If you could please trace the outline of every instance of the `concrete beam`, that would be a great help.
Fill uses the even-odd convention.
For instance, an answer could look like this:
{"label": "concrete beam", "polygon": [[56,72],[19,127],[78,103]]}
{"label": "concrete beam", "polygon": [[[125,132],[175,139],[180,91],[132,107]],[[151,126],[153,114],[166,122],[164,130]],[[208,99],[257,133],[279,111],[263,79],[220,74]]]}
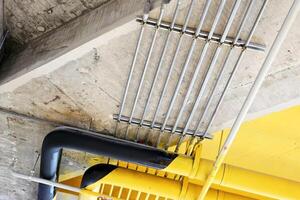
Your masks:
{"label": "concrete beam", "polygon": [[[0,85],[8,87],[16,87],[37,76],[48,73],[58,68],[58,63],[61,63],[67,60],[63,55],[67,56],[69,58],[84,54],[89,50],[91,45],[95,43],[94,39],[107,32],[129,21],[134,19],[137,15],[142,13],[147,0],[111,0],[102,6],[93,10],[58,28],[34,40],[25,47],[21,52],[11,56],[0,68]],[[156,7],[160,4],[161,0],[152,0],[151,2],[152,8]],[[32,71],[34,73],[27,74]]]}
{"label": "concrete beam", "polygon": [[4,24],[4,13],[3,12],[4,8],[4,4],[3,0],[0,0],[0,34],[2,35],[3,34],[5,29]]}
{"label": "concrete beam", "polygon": [[[43,64],[18,78],[0,86],[0,106],[11,110],[64,124],[74,125],[86,128],[90,127],[95,130],[113,133],[116,127],[112,115],[118,113],[123,90],[125,86],[140,27],[134,20],[105,33],[69,52],[46,63],[42,60]],[[295,25],[289,36],[256,99],[248,115],[248,120],[253,118],[299,104],[300,100],[299,82],[300,72],[300,51],[298,47],[300,35],[299,26]],[[240,108],[255,78],[264,58],[264,54],[248,51],[245,56],[226,96],[210,132],[230,127]],[[265,17],[261,20],[254,38],[254,42],[263,43],[270,47],[289,7],[288,3],[278,0],[270,3],[266,10]],[[144,82],[144,91],[149,91],[152,81],[152,77],[156,68],[166,34],[167,33],[161,30],[153,56],[153,61],[149,66],[149,71]],[[134,76],[134,83],[139,80],[153,33],[153,28],[147,26],[144,37],[144,41],[137,64]],[[166,96],[171,96],[190,45],[190,38],[186,38],[183,44],[182,50],[174,71],[169,90]],[[195,54],[191,62],[191,67],[187,70],[186,80],[181,91],[184,95],[187,88],[199,55]],[[178,37],[174,34],[170,47],[170,53],[166,56],[165,65],[161,72],[166,75]],[[126,104],[125,115],[129,114],[137,88],[137,84],[132,84]],[[217,63],[216,69],[202,101],[207,99],[209,91],[224,59],[225,50]],[[147,119],[152,119],[160,90],[156,91],[153,98]],[[174,107],[169,124],[174,122],[184,96],[181,95]],[[135,114],[137,116],[141,116],[143,106],[147,97],[147,93],[142,91],[140,101]],[[212,46],[204,65],[203,72],[207,67],[215,46]],[[168,106],[166,101],[160,114],[158,121],[161,122]],[[220,90],[223,86],[233,66],[233,62],[220,86]],[[200,73],[196,90],[200,86],[199,82],[203,79],[204,73]],[[210,108],[214,108],[219,93],[218,93]],[[194,52],[201,52],[201,44],[199,44]],[[121,134],[125,133],[125,126],[118,129]],[[176,0],[167,5],[174,8]],[[157,14],[160,9],[155,9],[150,15]],[[191,103],[184,114],[186,116],[191,108]],[[163,86],[163,79],[158,81],[158,85]],[[181,4],[182,8],[187,8],[188,4]],[[204,103],[198,111],[202,112],[204,108]],[[206,116],[204,123],[209,120],[210,115]],[[184,126],[184,120],[181,121],[179,127]],[[232,61],[239,55],[235,52]],[[170,16],[171,12],[166,14],[166,20]],[[195,92],[191,98],[195,98]],[[135,130],[129,131],[135,134]],[[33,58],[32,54],[27,57]]]}

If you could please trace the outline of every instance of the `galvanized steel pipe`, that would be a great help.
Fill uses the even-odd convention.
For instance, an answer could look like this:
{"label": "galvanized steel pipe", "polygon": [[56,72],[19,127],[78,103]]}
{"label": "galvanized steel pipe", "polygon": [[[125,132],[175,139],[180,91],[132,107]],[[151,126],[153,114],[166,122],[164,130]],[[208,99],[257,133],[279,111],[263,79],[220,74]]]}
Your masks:
{"label": "galvanized steel pipe", "polygon": [[232,144],[238,132],[241,125],[245,118],[247,113],[255,98],[255,97],[259,90],[269,70],[279,51],[282,44],[294,22],[300,9],[300,0],[294,0],[293,4],[288,13],[283,23],[265,60],[262,67],[259,72],[255,81],[243,105],[235,121],[225,142],[221,149],[213,166],[213,168],[209,175],[204,184],[201,192],[197,200],[203,200],[205,197],[214,179],[228,152],[228,151]]}

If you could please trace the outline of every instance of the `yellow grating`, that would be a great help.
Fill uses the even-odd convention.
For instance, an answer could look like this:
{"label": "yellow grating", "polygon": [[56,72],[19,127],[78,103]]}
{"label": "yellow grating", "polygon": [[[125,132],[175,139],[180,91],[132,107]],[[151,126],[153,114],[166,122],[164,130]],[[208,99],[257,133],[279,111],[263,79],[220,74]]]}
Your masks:
{"label": "yellow grating", "polygon": [[99,193],[105,195],[115,198],[127,200],[172,200],[172,199],[160,196],[154,195],[156,194],[151,194],[134,190],[131,190],[131,189],[118,186],[114,185],[106,184],[101,184],[100,187]]}
{"label": "yellow grating", "polygon": [[135,170],[139,172],[147,173],[153,175],[157,175],[155,176],[167,178],[175,180],[180,180],[181,178],[181,176],[176,174],[163,171],[157,170],[155,169],[142,166],[132,163],[130,163],[122,161],[110,159],[108,159],[107,162],[107,164],[115,165],[123,168],[127,168],[133,170]]}

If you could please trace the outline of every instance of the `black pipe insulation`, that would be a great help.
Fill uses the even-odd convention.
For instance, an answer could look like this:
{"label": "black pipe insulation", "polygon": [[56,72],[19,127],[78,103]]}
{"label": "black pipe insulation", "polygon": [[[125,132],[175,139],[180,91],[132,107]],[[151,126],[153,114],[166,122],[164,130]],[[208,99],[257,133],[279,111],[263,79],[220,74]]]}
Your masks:
{"label": "black pipe insulation", "polygon": [[[132,142],[112,137],[89,131],[70,127],[58,127],[51,132],[44,138],[41,155],[40,176],[42,178],[53,181],[57,181],[59,174],[59,167],[63,148],[73,149],[90,153],[104,156],[145,166],[158,169],[162,169],[168,166],[177,156],[177,154],[170,153],[151,147],[145,145]],[[55,195],[55,188],[47,185],[39,184],[38,195],[38,200],[52,200]]]}
{"label": "black pipe insulation", "polygon": [[113,171],[118,168],[117,166],[108,164],[96,164],[96,165],[89,167],[84,173],[82,177],[80,188],[85,188],[90,185],[97,182]]}

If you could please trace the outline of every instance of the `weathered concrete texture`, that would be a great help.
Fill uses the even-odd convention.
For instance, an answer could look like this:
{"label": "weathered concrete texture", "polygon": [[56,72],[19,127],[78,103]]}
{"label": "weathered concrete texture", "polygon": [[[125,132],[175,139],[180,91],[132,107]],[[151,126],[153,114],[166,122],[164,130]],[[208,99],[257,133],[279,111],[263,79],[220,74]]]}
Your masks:
{"label": "weathered concrete texture", "polygon": [[[35,168],[34,165],[41,150],[41,147],[44,136],[56,127],[54,124],[14,114],[6,113],[0,110],[0,150],[1,154],[0,159],[0,178],[3,186],[0,189],[0,200],[17,199],[29,200],[36,199],[37,195],[37,184],[19,179],[15,178],[11,175],[10,170],[24,174],[30,175],[32,169],[34,168],[35,170],[35,176],[38,176],[40,162],[38,161]],[[95,155],[64,149],[60,169],[61,178],[64,178],[64,174],[71,173],[82,174],[86,168],[96,163],[105,162],[104,158]]]}
{"label": "weathered concrete texture", "polygon": [[[48,38],[41,38],[39,42],[34,43],[18,62],[21,67],[22,61],[31,63],[31,58],[43,54],[45,60],[37,64],[40,68],[27,73],[25,78],[0,86],[0,106],[4,108],[63,124],[112,133],[115,129],[115,123],[111,116],[118,113],[121,99],[132,59],[140,26],[132,21],[124,25],[114,29],[78,48],[78,49],[49,62],[47,56],[61,54],[59,47],[64,48],[63,37],[55,37],[67,32],[56,32],[52,36],[49,32]],[[36,185],[12,178],[8,173],[8,167],[13,157],[19,159],[15,169],[26,173],[30,171],[35,160],[35,151],[40,149],[42,139],[46,133],[53,129],[54,125],[43,122],[31,120],[0,112],[0,140],[1,160],[0,177],[6,184],[0,190],[0,199],[36,199]],[[252,118],[300,103],[300,59],[300,33],[299,29],[300,25],[298,20],[291,31],[251,109],[248,118]],[[230,126],[248,92],[263,61],[265,54],[250,51],[247,52],[227,95],[211,131]],[[271,0],[255,35],[253,41],[265,44],[270,47],[291,3],[291,1]],[[134,117],[140,117],[146,99],[162,48],[162,44],[166,37],[166,31],[160,31],[159,36],[149,68]],[[153,32],[152,28],[147,27],[133,79],[135,83],[131,84],[124,114],[129,115],[137,87],[136,83],[139,79]],[[69,172],[75,170],[82,171],[84,166],[88,166],[93,156],[74,152],[64,154],[62,172]],[[198,42],[181,89],[169,122],[173,123],[194,70],[203,42]],[[164,66],[158,82],[158,87],[151,102],[150,112],[145,118],[152,119],[155,106],[158,100],[158,95],[172,59],[178,39],[178,34],[173,34],[168,56],[164,62]],[[184,36],[184,42],[165,99],[171,96],[180,73],[192,39]],[[198,87],[193,90],[192,97],[184,114],[185,117],[190,111],[204,73],[217,45],[212,45],[205,60],[205,64],[201,71],[197,80]],[[228,48],[225,48],[217,64],[208,88],[212,86]],[[159,121],[163,121],[169,101],[165,101],[160,112]],[[236,50],[227,71],[227,78],[239,52]],[[178,23],[182,24],[182,19],[188,3],[184,3],[181,8],[182,12]],[[220,26],[218,26],[217,32],[221,33],[224,27],[224,15]],[[78,39],[83,32],[92,30],[80,30],[73,39]],[[55,41],[62,44],[55,49],[50,41]],[[211,19],[205,25],[204,30],[210,30]],[[226,13],[228,15],[232,4],[227,4]],[[203,6],[203,1],[197,1],[197,7]],[[152,18],[157,16],[158,10],[151,13]],[[211,17],[216,10],[216,2],[212,9]],[[124,133],[126,126],[122,126],[119,131]],[[219,88],[219,94],[224,84],[225,78]],[[191,22],[191,27],[195,26],[197,20]],[[208,92],[206,92],[203,98],[207,100]],[[170,10],[165,20],[169,21]],[[230,36],[234,35],[235,30],[231,30]],[[245,31],[241,38],[246,39]],[[172,10],[174,3],[168,6]],[[199,112],[203,109],[203,100]],[[185,121],[180,121],[181,127]],[[52,40],[46,40],[53,36]],[[98,158],[94,157],[96,163]],[[257,3],[256,11],[259,7]],[[197,16],[196,12],[193,16]]]}
{"label": "weathered concrete texture", "polygon": [[[94,9],[62,26],[42,36],[37,38],[24,46],[23,50],[13,55],[3,63],[0,69],[0,82],[7,82],[15,78],[25,74],[48,63],[53,60],[66,53],[77,48],[76,54],[82,55],[81,52],[87,53],[83,44],[94,39],[118,26],[123,24],[135,18],[136,15],[142,13],[146,1],[134,0],[128,0],[124,1],[114,0]],[[159,5],[158,0],[153,1],[153,6]],[[78,51],[77,47],[81,47]]]}
{"label": "weathered concrete texture", "polygon": [[[77,126],[82,127],[88,128],[91,118],[82,110],[78,107],[76,102],[72,99],[63,93],[61,89],[46,78],[39,78],[41,79],[36,79],[34,84],[28,85],[28,87],[24,87],[16,92],[17,96],[12,96],[10,95],[6,96],[6,100],[3,99],[2,103],[6,102],[10,104],[9,108],[14,109],[23,108],[22,113],[55,121],[59,122],[63,122],[67,124],[77,124]],[[22,103],[15,102],[16,99],[22,100]],[[36,90],[35,91],[35,95],[32,95],[32,89]],[[38,91],[42,93],[38,94]],[[72,120],[73,116],[75,118]]]}
{"label": "weathered concrete texture", "polygon": [[13,115],[7,114],[1,112],[0,119],[0,148],[1,154],[0,161],[0,174],[2,185],[0,192],[0,200],[15,199],[23,199],[29,200],[36,199],[36,193],[37,185],[29,182],[13,178],[10,173],[10,165],[12,164],[13,158],[17,159],[14,170],[29,174],[32,169],[37,156],[36,152],[40,150],[42,140],[45,134],[51,130],[54,127],[45,123],[38,123],[35,121],[27,119]]}
{"label": "weathered concrete texture", "polygon": [[26,43],[31,40],[40,36],[58,27],[63,25],[73,19],[108,2],[110,0],[44,0],[40,1],[19,0],[15,1],[5,1],[5,16],[7,27],[13,39],[22,44]]}
{"label": "weathered concrete texture", "polygon": [[[103,35],[87,45],[81,54],[72,53],[29,73],[28,78],[32,74],[32,79],[21,79],[8,87],[5,85],[0,88],[0,106],[54,120],[78,125],[91,123],[92,128],[102,131],[114,132],[115,124],[111,116],[118,113],[120,103],[133,55],[140,26],[134,22],[130,22]],[[254,117],[299,103],[299,61],[300,51],[298,47],[300,42],[298,20],[291,31],[279,55],[250,112],[249,117]],[[229,126],[236,115],[266,55],[252,51],[248,51],[245,56],[235,77],[211,131],[217,130]],[[272,0],[269,4],[252,41],[264,43],[270,47],[291,3],[286,1]],[[141,117],[142,112],[162,48],[162,44],[166,37],[166,31],[160,31],[158,38],[145,80],[134,117]],[[124,114],[129,115],[148,50],[154,29],[147,27],[133,78],[133,84],[131,84]],[[159,114],[158,121],[163,121],[166,111],[191,43],[191,38],[184,36],[184,42],[172,76],[162,108]],[[204,42],[198,42],[178,97],[170,117],[169,124],[173,124],[176,118],[201,50]],[[153,116],[155,107],[169,66],[178,40],[178,34],[173,34],[171,44],[158,83],[158,87],[151,102],[150,111],[146,118],[151,120]],[[185,118],[190,112],[202,79],[217,45],[211,45],[197,80],[197,86],[193,91],[184,115]],[[218,61],[212,77],[207,88],[211,88],[224,60],[224,56],[229,49],[225,47],[222,55]],[[236,50],[227,71],[227,78],[231,70],[240,50]],[[205,102],[210,91],[207,90],[197,112],[203,111]],[[174,6],[174,2],[168,6],[167,19]],[[181,19],[187,7],[187,3],[182,5]],[[232,4],[228,4],[225,10],[228,16]],[[226,80],[225,78],[219,88],[220,93]],[[185,122],[184,118],[180,121],[179,126],[183,126]],[[196,119],[194,119],[191,127],[196,127]],[[246,39],[246,32],[242,32],[242,38]],[[150,15],[157,16],[157,9]],[[257,4],[255,10],[258,11],[261,4]],[[221,33],[222,28],[218,27],[217,33]],[[204,4],[197,1],[200,8]],[[216,10],[214,4],[211,15]],[[207,23],[205,27],[209,27],[211,19]],[[207,122],[211,113],[205,118]],[[191,22],[192,27],[196,22]],[[223,22],[220,27],[225,27]],[[201,9],[197,8],[200,14]],[[246,29],[250,29],[250,24]]]}

